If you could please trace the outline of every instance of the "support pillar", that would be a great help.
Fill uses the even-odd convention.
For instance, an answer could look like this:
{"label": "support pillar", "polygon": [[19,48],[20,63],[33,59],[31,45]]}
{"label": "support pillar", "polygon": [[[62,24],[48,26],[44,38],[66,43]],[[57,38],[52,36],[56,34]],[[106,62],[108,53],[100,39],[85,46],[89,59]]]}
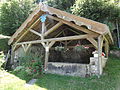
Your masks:
{"label": "support pillar", "polygon": [[44,67],[45,71],[46,71],[48,63],[49,55],[49,47],[47,47],[49,46],[45,47],[45,60]]}
{"label": "support pillar", "polygon": [[108,42],[106,40],[105,43],[105,53],[107,58],[108,58],[109,48]]}
{"label": "support pillar", "polygon": [[13,49],[14,49],[15,46],[11,46],[12,48],[11,49],[11,53],[10,64],[13,65],[14,63],[14,54],[15,54]]}
{"label": "support pillar", "polygon": [[101,75],[103,70],[102,69],[102,51],[103,41],[103,37],[100,35],[98,38],[98,76]]}

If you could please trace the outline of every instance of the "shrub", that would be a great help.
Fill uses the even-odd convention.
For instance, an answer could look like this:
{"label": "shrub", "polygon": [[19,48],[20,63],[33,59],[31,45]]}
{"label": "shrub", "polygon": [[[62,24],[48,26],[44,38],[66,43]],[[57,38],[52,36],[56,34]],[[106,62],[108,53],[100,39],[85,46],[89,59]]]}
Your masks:
{"label": "shrub", "polygon": [[3,52],[0,56],[0,69],[2,69],[2,65],[6,62],[5,61],[3,58],[4,56]]}
{"label": "shrub", "polygon": [[43,64],[41,58],[34,55],[30,53],[23,55],[23,57],[18,58],[19,62],[19,66],[16,67],[14,71],[15,73],[23,71],[22,72],[24,71],[26,73],[28,73],[26,74],[33,77],[37,77],[41,75],[42,73],[43,75]]}

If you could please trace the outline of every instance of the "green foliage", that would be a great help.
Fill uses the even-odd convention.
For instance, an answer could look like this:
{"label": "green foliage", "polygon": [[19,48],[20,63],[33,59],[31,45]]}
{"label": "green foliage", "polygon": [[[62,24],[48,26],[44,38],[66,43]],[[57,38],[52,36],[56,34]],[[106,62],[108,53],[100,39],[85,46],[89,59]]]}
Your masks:
{"label": "green foliage", "polygon": [[62,46],[56,46],[55,49],[57,51],[64,51],[66,49]]}
{"label": "green foliage", "polygon": [[[31,12],[34,6],[32,3],[32,0],[9,0],[11,1],[2,4],[0,8],[0,33],[4,34],[2,35],[7,35],[11,36],[25,20]],[[8,43],[8,39],[2,39],[4,40],[0,40],[0,49],[4,50],[2,51],[7,51],[9,48]]]}
{"label": "green foliage", "polygon": [[31,0],[21,0],[23,1],[19,0],[21,1],[16,0],[12,0],[8,2],[2,4],[0,11],[0,32],[5,35],[12,35],[16,30],[25,20],[28,16],[32,10],[33,5],[32,4]]}
{"label": "green foliage", "polygon": [[120,9],[117,5],[113,4],[110,3],[110,0],[106,1],[107,0],[76,0],[75,4],[74,4],[72,8],[71,6],[72,12],[72,13],[77,15],[80,16],[94,20],[100,22],[107,24],[110,26],[112,25],[113,27],[114,23],[113,22],[117,21],[115,20],[120,20]]}
{"label": "green foliage", "polygon": [[26,73],[26,68],[22,66],[18,66],[17,68],[16,66],[16,69],[10,73],[14,74],[21,79],[28,81],[27,82],[34,77],[31,75],[27,72]]}
{"label": "green foliage", "polygon": [[113,5],[115,4],[110,4],[109,1],[101,0],[81,0],[83,1],[79,0],[76,0],[76,1],[73,7],[72,8],[72,12],[77,15],[87,18],[91,19],[96,21],[103,22],[106,20],[113,20],[119,18],[120,18],[120,12],[119,14],[120,10],[117,6]]}
{"label": "green foliage", "polygon": [[47,0],[47,4],[50,6],[55,7],[53,8],[57,8],[64,11],[71,12],[70,7],[74,4],[75,0]]}
{"label": "green foliage", "polygon": [[0,39],[0,49],[5,52],[7,52],[8,49],[9,51],[8,40],[9,39]]}
{"label": "green foliage", "polygon": [[74,49],[76,51],[86,51],[90,48],[89,47],[85,47],[84,45],[79,45],[79,44],[75,46]]}
{"label": "green foliage", "polygon": [[13,71],[17,73],[18,72],[23,72],[23,71],[27,73],[27,75],[29,75],[33,77],[37,77],[41,75],[42,73],[43,75],[43,70],[44,70],[42,61],[40,57],[34,56],[34,55],[30,53],[25,53],[27,54],[23,55],[23,57],[18,58],[19,62],[19,66],[17,67],[15,67],[17,68]]}
{"label": "green foliage", "polygon": [[2,58],[4,57],[3,52],[0,56],[0,69],[2,69],[2,65],[4,64],[5,60]]}
{"label": "green foliage", "polygon": [[25,68],[23,67],[25,66],[19,66],[15,68],[14,71],[19,71]]}

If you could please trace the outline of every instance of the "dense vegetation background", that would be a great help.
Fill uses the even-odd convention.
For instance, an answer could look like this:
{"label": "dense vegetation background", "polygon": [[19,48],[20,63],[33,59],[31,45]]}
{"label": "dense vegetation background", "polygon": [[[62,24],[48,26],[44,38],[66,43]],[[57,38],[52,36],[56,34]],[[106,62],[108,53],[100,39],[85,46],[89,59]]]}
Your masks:
{"label": "dense vegetation background", "polygon": [[[43,1],[50,6],[60,9],[64,11],[66,11],[73,14],[80,16],[97,21],[103,23],[107,24],[110,28],[111,32],[113,32],[112,30],[116,29],[117,27],[116,28],[117,24],[119,27],[120,23],[120,1],[118,0],[6,0],[8,1],[4,3],[0,3],[0,33],[2,34],[11,36],[16,30],[25,20],[31,12],[32,12],[39,2],[39,1]],[[0,40],[0,49],[5,50],[6,50],[10,47],[7,46],[7,40]]]}

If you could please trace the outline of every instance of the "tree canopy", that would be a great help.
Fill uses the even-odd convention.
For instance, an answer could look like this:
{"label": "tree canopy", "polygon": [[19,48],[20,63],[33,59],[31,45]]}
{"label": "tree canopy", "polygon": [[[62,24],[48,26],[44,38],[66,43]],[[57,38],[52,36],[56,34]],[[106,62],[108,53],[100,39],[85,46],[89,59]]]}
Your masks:
{"label": "tree canopy", "polygon": [[117,19],[118,23],[120,20],[120,7],[119,7],[115,4],[111,3],[111,1],[109,0],[76,0],[75,4],[73,5],[71,9],[72,9],[72,13],[76,15],[84,17],[90,19],[100,22],[107,24],[110,26],[112,25],[111,30],[113,26]]}
{"label": "tree canopy", "polygon": [[60,9],[64,11],[71,12],[71,11],[70,7],[73,6],[74,2],[75,4],[75,0],[47,0],[47,3],[48,5],[53,7],[56,8]]}
{"label": "tree canopy", "polygon": [[0,32],[5,35],[12,35],[16,30],[24,21],[28,16],[32,10],[33,5],[32,4],[31,0],[26,0],[18,1],[16,0],[12,0],[8,2],[2,4],[0,11]]}
{"label": "tree canopy", "polygon": [[[31,0],[18,0],[20,1],[16,0],[10,0],[7,2],[2,4],[0,10],[0,33],[4,34],[5,35],[11,36],[25,20],[31,12],[34,6]],[[9,49],[8,43],[8,39],[6,39],[2,40],[4,39],[0,40],[0,49],[4,51]]]}

